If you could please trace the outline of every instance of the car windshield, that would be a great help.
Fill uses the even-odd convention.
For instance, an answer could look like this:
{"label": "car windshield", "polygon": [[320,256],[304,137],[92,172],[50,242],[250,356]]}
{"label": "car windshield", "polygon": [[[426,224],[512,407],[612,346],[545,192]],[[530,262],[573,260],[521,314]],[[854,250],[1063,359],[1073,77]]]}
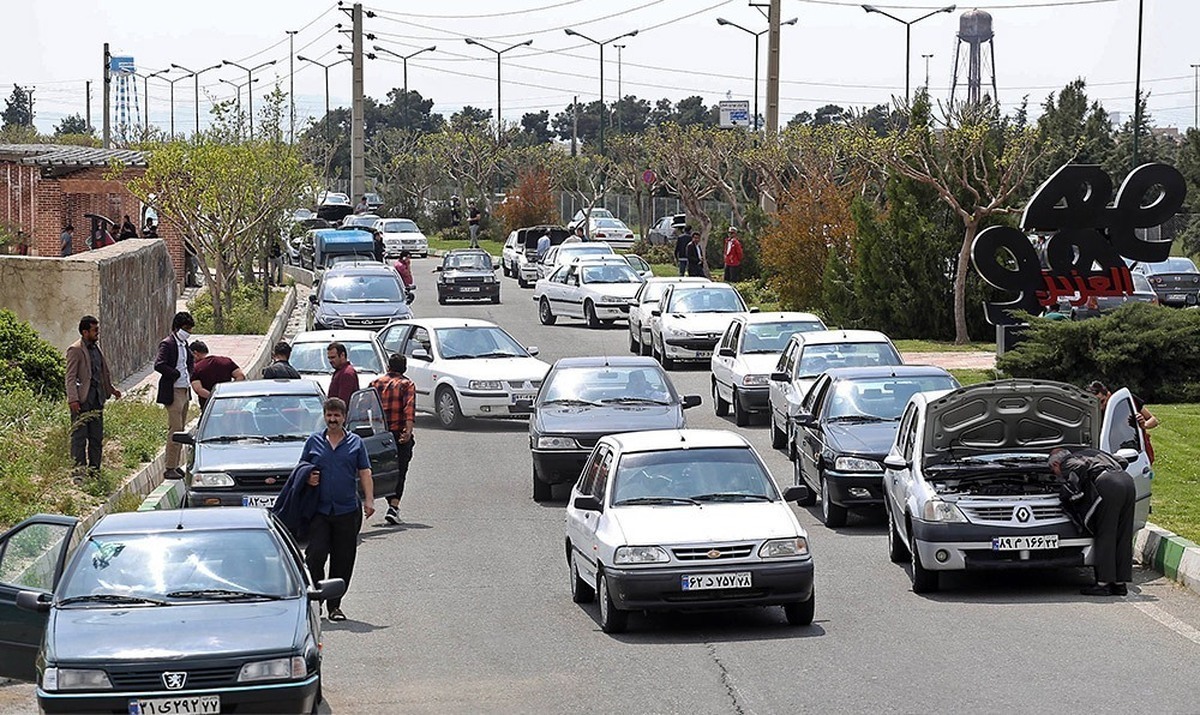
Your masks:
{"label": "car windshield", "polygon": [[[332,374],[332,368],[327,359],[327,342],[304,342],[295,344],[289,361],[298,372],[309,374]],[[340,340],[347,350],[347,357],[358,372],[380,374],[384,373],[383,364],[372,342],[354,341]]]}
{"label": "car windshield", "polygon": [[281,441],[292,440],[304,440],[322,425],[322,396],[315,393],[306,395],[269,395],[217,397],[209,402],[203,425],[196,437],[198,442],[229,440],[245,436],[262,437]]}
{"label": "car windshield", "polygon": [[491,326],[471,327],[439,328],[435,330],[441,355],[445,359],[460,359],[502,357],[525,357],[529,354],[518,342],[500,328]]}
{"label": "car windshield", "polygon": [[659,301],[668,284],[664,282],[651,282],[646,285],[641,294],[641,303],[655,303]]}
{"label": "car windshield", "polygon": [[406,220],[389,220],[384,223],[381,230],[386,233],[419,233],[420,230],[414,221]]}
{"label": "car windshield", "polygon": [[348,204],[350,203],[348,195],[340,193],[327,193],[322,195],[322,202],[328,204]]}
{"label": "car windshield", "polygon": [[[609,210],[601,208],[592,208],[588,214],[589,217],[593,219],[600,218],[612,218],[613,214]],[[585,213],[582,210],[576,213],[575,219],[578,220],[584,217]]]}
{"label": "car windshield", "polygon": [[554,371],[539,395],[539,404],[582,402],[597,404],[643,403],[670,403],[675,401],[672,390],[660,368],[652,366],[591,366],[561,368]]}
{"label": "car windshield", "polygon": [[920,392],[952,390],[958,387],[954,379],[947,375],[930,375],[874,378],[857,378],[838,380],[830,392],[824,414],[827,420],[850,420],[860,418],[898,420],[913,395]]}
{"label": "car windshield", "polygon": [[1171,273],[1184,272],[1193,273],[1197,272],[1196,266],[1189,258],[1183,257],[1171,257],[1162,262],[1148,263],[1147,265],[1151,273]]}
{"label": "car windshield", "polygon": [[708,501],[775,501],[777,492],[769,475],[748,447],[729,447],[724,448],[676,449],[623,455],[617,466],[611,501],[613,505],[645,503],[659,500],[669,503],[688,503]]}
{"label": "car windshield", "polygon": [[585,265],[581,270],[583,284],[590,284],[636,283],[642,280],[628,265]]}
{"label": "car windshield", "polygon": [[666,312],[675,313],[711,313],[744,312],[746,308],[740,297],[734,290],[727,288],[706,288],[678,290],[673,293],[671,301]]}
{"label": "car windshield", "polygon": [[395,277],[388,275],[343,275],[326,278],[322,283],[321,292],[321,302],[338,303],[379,303],[402,302],[404,298],[399,280]]}
{"label": "car windshield", "polygon": [[231,600],[238,598],[292,598],[301,596],[300,577],[286,550],[276,537],[264,529],[172,530],[159,533],[117,534],[93,536],[84,543],[58,590],[59,604],[69,600],[82,604],[88,602],[132,603],[145,598],[154,601]]}
{"label": "car windshield", "polygon": [[847,343],[823,345],[809,345],[804,348],[797,374],[801,377],[813,377],[821,374],[828,369],[842,367],[866,367],[899,365],[903,364],[899,355],[889,343]]}
{"label": "car windshield", "polygon": [[492,270],[491,256],[479,253],[464,253],[462,254],[449,254],[444,260],[443,267],[450,269]]}
{"label": "car windshield", "polygon": [[817,321],[788,321],[776,323],[747,324],[742,344],[742,353],[781,353],[791,335],[797,333],[817,331],[826,329],[824,325]]}

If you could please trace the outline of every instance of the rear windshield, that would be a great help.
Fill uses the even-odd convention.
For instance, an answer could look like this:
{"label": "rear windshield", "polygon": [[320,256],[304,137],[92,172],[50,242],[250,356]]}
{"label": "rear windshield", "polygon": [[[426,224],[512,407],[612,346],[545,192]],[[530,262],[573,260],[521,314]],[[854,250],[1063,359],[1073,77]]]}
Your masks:
{"label": "rear windshield", "polygon": [[788,321],[786,322],[751,324],[746,325],[746,334],[743,340],[742,349],[742,354],[767,353],[781,353],[792,334],[806,332],[825,330],[825,326],[820,321]]}
{"label": "rear windshield", "polygon": [[1198,271],[1191,259],[1184,257],[1171,257],[1164,261],[1146,264],[1152,273],[1169,273],[1186,272],[1193,273]]}

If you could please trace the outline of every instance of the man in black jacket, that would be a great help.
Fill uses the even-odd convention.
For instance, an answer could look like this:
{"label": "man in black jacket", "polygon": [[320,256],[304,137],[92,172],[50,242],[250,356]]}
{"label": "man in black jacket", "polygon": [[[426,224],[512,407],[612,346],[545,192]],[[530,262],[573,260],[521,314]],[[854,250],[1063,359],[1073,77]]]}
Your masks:
{"label": "man in black jacket", "polygon": [[1056,449],[1049,455],[1049,466],[1054,475],[1066,477],[1063,497],[1068,510],[1072,512],[1085,529],[1094,535],[1093,560],[1096,583],[1081,590],[1084,595],[1099,596],[1127,596],[1127,585],[1132,579],[1134,508],[1137,496],[1134,481],[1117,460],[1105,452],[1093,449]]}
{"label": "man in black jacket", "polygon": [[691,242],[691,227],[684,225],[676,237],[674,256],[678,263],[680,276],[687,276],[688,261],[686,252]]}
{"label": "man in black jacket", "polygon": [[275,344],[272,351],[272,363],[263,369],[262,379],[301,379],[300,374],[289,362],[292,349],[286,341],[280,341]]}
{"label": "man in black jacket", "polygon": [[687,244],[685,251],[685,255],[687,262],[687,275],[693,277],[705,277],[705,267],[704,263],[705,259],[703,248],[701,244],[702,236],[701,232],[697,231],[692,233],[691,242]]}
{"label": "man in black jacket", "polygon": [[160,342],[153,369],[160,373],[156,401],[167,408],[169,425],[165,457],[165,478],[182,478],[183,474],[179,466],[181,446],[170,438],[174,432],[182,431],[187,423],[191,378],[194,367],[194,358],[188,344],[195,322],[190,312],[182,311],[175,314],[172,321],[172,332]]}

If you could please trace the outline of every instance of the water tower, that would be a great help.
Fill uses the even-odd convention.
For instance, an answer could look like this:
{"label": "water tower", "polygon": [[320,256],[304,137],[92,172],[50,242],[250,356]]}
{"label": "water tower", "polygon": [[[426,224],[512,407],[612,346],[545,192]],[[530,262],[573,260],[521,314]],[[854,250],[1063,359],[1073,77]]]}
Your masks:
{"label": "water tower", "polygon": [[[984,75],[988,76],[992,102],[998,101],[995,73],[994,36],[991,13],[977,9],[973,9],[961,14],[954,56],[954,76],[951,89],[951,105],[962,99],[959,95],[960,78],[965,74],[966,94],[965,99],[967,103],[978,104],[984,96]],[[967,48],[964,56],[962,51],[965,44]]]}
{"label": "water tower", "polygon": [[139,101],[136,80],[136,65],[133,56],[113,55],[110,59],[110,72],[115,89],[116,125],[116,134],[122,142],[131,142],[140,131]]}

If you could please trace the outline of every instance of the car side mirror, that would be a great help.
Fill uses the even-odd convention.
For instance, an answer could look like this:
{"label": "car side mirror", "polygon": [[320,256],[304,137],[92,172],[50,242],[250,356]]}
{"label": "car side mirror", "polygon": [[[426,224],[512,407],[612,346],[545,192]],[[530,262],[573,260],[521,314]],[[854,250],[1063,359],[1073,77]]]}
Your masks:
{"label": "car side mirror", "polygon": [[414,350],[411,356],[414,359],[428,362],[432,362],[432,358],[428,351],[424,349],[419,348]]}
{"label": "car side mirror", "polygon": [[754,306],[756,307],[750,307],[749,309],[749,313],[756,314],[754,313],[759,313],[760,311],[759,307]]}
{"label": "car side mirror", "polygon": [[333,578],[319,581],[314,588],[308,589],[307,596],[310,601],[322,601],[340,597],[346,592],[346,584],[343,578]]}
{"label": "car side mirror", "polygon": [[318,300],[317,296],[314,294],[309,294],[308,299],[309,303],[315,305],[317,304]]}
{"label": "car side mirror", "polygon": [[659,309],[652,309],[651,311],[651,315],[655,317],[658,317],[662,315],[662,311]]}
{"label": "car side mirror", "polygon": [[687,409],[698,406],[702,403],[702,399],[700,395],[696,394],[689,395],[684,395],[682,399],[682,409]]}
{"label": "car side mirror", "polygon": [[415,294],[411,292],[406,293],[405,303],[410,305],[414,302],[415,298]]}
{"label": "car side mirror", "polygon": [[795,424],[806,427],[814,426],[816,422],[815,416],[809,413],[797,410],[790,415]]}
{"label": "car side mirror", "polygon": [[492,269],[494,270],[500,267],[500,261],[497,259],[493,259],[492,262]]}
{"label": "car side mirror", "polygon": [[788,374],[784,372],[772,372],[769,377],[770,381],[777,382],[788,382],[789,378]]}
{"label": "car side mirror", "polygon": [[590,495],[582,495],[575,498],[573,505],[577,510],[603,512],[603,507],[599,500],[594,496]]}
{"label": "car side mirror", "polygon": [[189,432],[181,431],[172,433],[171,440],[173,443],[185,445],[195,445],[195,437]]}
{"label": "car side mirror", "polygon": [[800,503],[808,500],[809,492],[807,486],[803,485],[793,485],[784,490],[783,495],[783,501]]}
{"label": "car side mirror", "polygon": [[897,454],[889,454],[884,458],[883,463],[886,468],[896,470],[903,470],[907,469],[911,466],[909,461]]}
{"label": "car side mirror", "polygon": [[536,346],[530,346],[525,349],[531,356],[537,356],[541,350]]}
{"label": "car side mirror", "polygon": [[1121,464],[1122,468],[1127,468],[1129,464],[1130,464],[1137,460],[1139,453],[1137,450],[1130,448],[1123,448],[1116,451],[1113,455],[1116,460]]}
{"label": "car side mirror", "polygon": [[356,425],[352,430],[352,432],[362,438],[369,438],[375,436],[375,432],[370,424],[364,424],[362,425]]}
{"label": "car side mirror", "polygon": [[736,356],[736,351],[732,348],[727,347],[723,347],[718,350],[718,354],[720,357],[735,358]]}
{"label": "car side mirror", "polygon": [[16,596],[16,606],[20,609],[40,613],[45,613],[50,611],[52,600],[52,594],[33,591],[19,591]]}

